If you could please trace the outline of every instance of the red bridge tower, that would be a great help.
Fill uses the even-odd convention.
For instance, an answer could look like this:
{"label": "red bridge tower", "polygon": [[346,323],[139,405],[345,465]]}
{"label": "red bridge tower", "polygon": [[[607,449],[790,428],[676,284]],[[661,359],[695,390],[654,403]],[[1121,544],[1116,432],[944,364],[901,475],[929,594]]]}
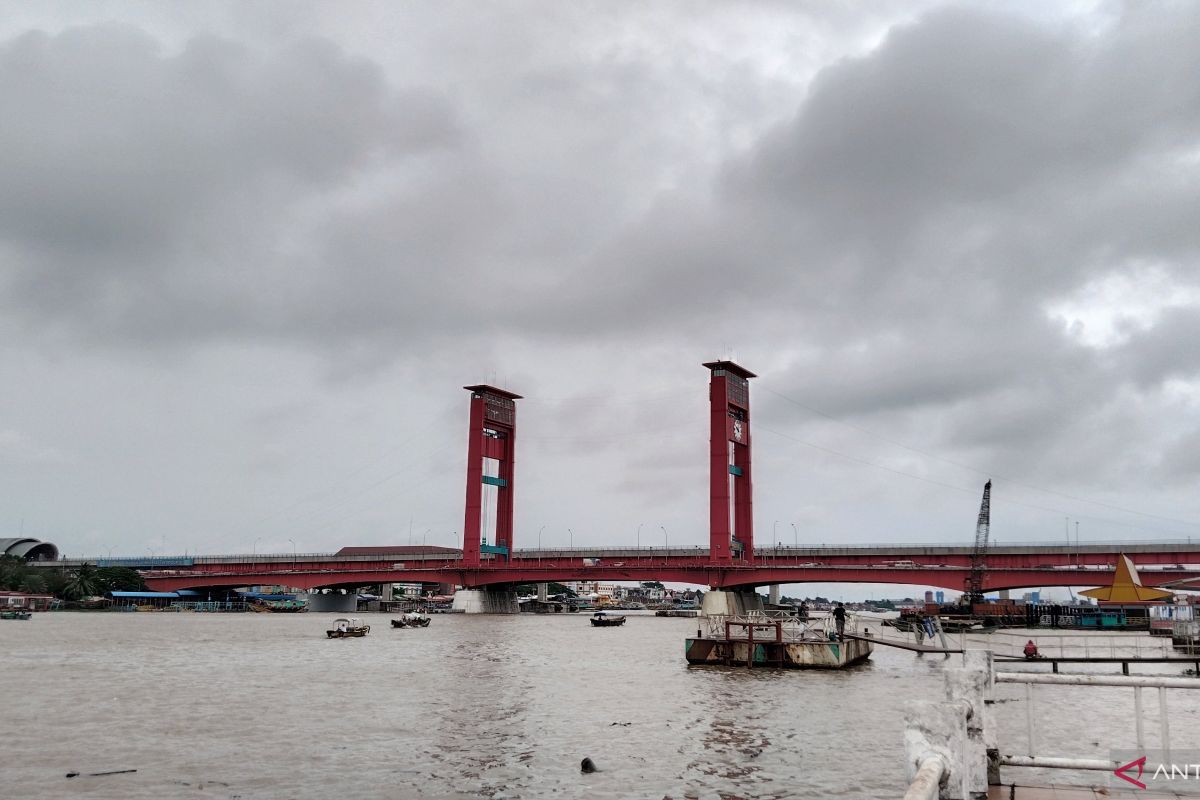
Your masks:
{"label": "red bridge tower", "polygon": [[749,411],[749,380],[757,375],[730,361],[715,361],[702,364],[710,370],[710,556],[713,561],[730,561],[736,558],[750,562],[754,560],[752,498],[751,442]]}
{"label": "red bridge tower", "polygon": [[[479,566],[481,550],[511,558],[513,543],[513,496],[515,445],[515,401],[522,396],[488,385],[475,385],[463,387],[471,392],[463,553],[463,565],[469,567]],[[490,515],[493,509],[484,506],[484,486],[496,487],[497,493],[495,504],[495,545],[482,545],[481,540],[485,512]],[[486,468],[485,459],[496,462],[495,469]]]}

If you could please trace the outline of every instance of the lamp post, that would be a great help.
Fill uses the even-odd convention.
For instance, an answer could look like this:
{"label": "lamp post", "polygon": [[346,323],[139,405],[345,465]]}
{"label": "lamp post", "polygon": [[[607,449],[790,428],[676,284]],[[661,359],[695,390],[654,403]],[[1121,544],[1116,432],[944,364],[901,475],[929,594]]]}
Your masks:
{"label": "lamp post", "polygon": [[295,567],[297,556],[297,550],[295,541],[289,537],[288,541],[292,544],[293,548],[293,570]]}
{"label": "lamp post", "polygon": [[254,541],[252,547],[252,555],[257,555],[257,545],[263,537],[257,537]]}
{"label": "lamp post", "polygon": [[637,531],[637,547],[640,551],[640,533],[644,523],[639,523]]}
{"label": "lamp post", "polygon": [[573,530],[570,528],[568,528],[569,538],[569,545],[571,550],[573,551]]}
{"label": "lamp post", "polygon": [[[664,535],[664,551],[669,547],[667,531],[665,527],[660,525],[660,529],[663,531]],[[664,553],[664,557],[666,557],[666,553]]]}
{"label": "lamp post", "polygon": [[794,547],[798,548],[798,531],[796,523],[791,523],[794,533]]}
{"label": "lamp post", "polygon": [[539,529],[538,536],[538,551],[539,553],[538,558],[540,563],[542,556],[542,534],[546,526],[542,525]]}

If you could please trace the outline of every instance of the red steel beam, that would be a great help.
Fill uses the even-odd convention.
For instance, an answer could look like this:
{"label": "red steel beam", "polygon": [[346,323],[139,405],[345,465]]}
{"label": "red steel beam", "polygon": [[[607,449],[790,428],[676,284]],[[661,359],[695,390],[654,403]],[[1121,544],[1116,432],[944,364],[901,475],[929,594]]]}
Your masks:
{"label": "red steel beam", "polygon": [[[262,564],[237,565],[243,569],[214,570],[210,569],[151,572],[144,577],[149,588],[165,591],[202,586],[240,586],[277,583],[304,589],[395,582],[435,582],[477,587],[505,584],[551,582],[574,580],[629,581],[654,580],[705,585],[715,588],[753,587],[778,583],[887,583],[960,589],[968,569],[963,567],[827,566],[715,566],[699,558],[688,560],[633,560],[607,565],[587,565],[580,559],[566,559],[475,568],[458,561],[423,564],[409,562],[402,569],[361,562],[351,568],[313,569],[299,565],[286,569],[261,569]],[[1000,568],[985,572],[984,589],[989,590],[1066,586],[1105,585],[1111,581],[1112,570],[1067,570],[1047,568]],[[1142,570],[1143,584],[1154,586],[1171,581],[1200,577],[1200,570]]]}

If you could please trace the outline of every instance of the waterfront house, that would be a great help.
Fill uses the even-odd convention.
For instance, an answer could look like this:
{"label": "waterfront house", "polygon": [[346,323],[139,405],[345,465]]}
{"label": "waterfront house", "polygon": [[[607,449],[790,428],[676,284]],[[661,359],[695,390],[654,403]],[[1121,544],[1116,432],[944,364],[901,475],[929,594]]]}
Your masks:
{"label": "waterfront house", "polygon": [[56,600],[52,595],[35,594],[13,591],[0,591],[0,609],[9,610],[48,611]]}

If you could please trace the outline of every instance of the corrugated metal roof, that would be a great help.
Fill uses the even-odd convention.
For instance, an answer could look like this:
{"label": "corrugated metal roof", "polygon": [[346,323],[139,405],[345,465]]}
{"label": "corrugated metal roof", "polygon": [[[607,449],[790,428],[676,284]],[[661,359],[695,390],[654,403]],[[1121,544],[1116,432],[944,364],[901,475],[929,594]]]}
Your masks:
{"label": "corrugated metal roof", "polygon": [[180,599],[180,594],[176,592],[152,592],[146,591],[142,592],[136,591],[111,591],[111,596],[115,598],[143,598],[147,599],[154,598],[167,598]]}

